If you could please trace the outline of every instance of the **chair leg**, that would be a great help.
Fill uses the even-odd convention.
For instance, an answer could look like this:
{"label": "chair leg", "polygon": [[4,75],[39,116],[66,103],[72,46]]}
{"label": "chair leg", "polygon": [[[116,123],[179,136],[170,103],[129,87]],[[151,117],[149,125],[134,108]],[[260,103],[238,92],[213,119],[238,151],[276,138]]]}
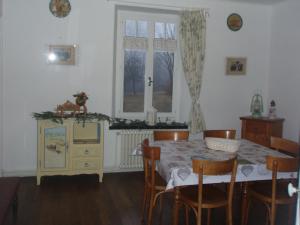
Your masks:
{"label": "chair leg", "polygon": [[211,210],[209,207],[207,210],[207,225],[210,225],[211,223]]}
{"label": "chair leg", "polygon": [[189,208],[186,204],[185,206],[185,224],[188,225],[189,225]]}
{"label": "chair leg", "polygon": [[232,225],[232,206],[231,205],[227,205],[226,210],[227,225]]}
{"label": "chair leg", "polygon": [[175,203],[174,201],[173,214],[173,225],[178,225],[178,215],[180,203],[179,198],[180,192],[178,187],[175,187],[174,192],[174,199]]}
{"label": "chair leg", "polygon": [[202,208],[201,207],[197,207],[197,225],[201,225],[202,223]]}
{"label": "chair leg", "polygon": [[270,225],[275,225],[276,213],[276,204],[273,208],[271,205],[270,218]]}
{"label": "chair leg", "polygon": [[241,190],[242,188],[241,195],[242,193],[241,200],[242,198],[241,214],[241,225],[245,225],[246,224],[246,220],[247,206],[249,198],[248,193],[248,183],[246,182],[242,182],[241,185]]}
{"label": "chair leg", "polygon": [[251,199],[247,198],[246,203],[245,209],[245,213],[244,222],[243,220],[244,224],[241,225],[247,225],[248,223],[249,214],[250,208]]}
{"label": "chair leg", "polygon": [[154,205],[154,201],[155,193],[151,190],[150,196],[149,211],[148,216],[147,225],[152,225],[152,217]]}
{"label": "chair leg", "polygon": [[141,223],[144,223],[144,219],[146,210],[148,194],[147,193],[148,191],[146,185],[144,188],[144,193],[142,205],[141,219]]}

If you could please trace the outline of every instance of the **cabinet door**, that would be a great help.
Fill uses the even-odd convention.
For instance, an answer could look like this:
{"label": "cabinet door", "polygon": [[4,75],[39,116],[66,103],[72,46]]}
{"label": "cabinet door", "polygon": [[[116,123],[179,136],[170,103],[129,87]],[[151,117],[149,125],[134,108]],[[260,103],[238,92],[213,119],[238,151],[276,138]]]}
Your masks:
{"label": "cabinet door", "polygon": [[44,171],[60,170],[64,170],[68,169],[68,160],[69,156],[68,149],[68,125],[63,125],[52,123],[45,122],[40,128],[40,144],[39,148],[40,158],[40,169]]}

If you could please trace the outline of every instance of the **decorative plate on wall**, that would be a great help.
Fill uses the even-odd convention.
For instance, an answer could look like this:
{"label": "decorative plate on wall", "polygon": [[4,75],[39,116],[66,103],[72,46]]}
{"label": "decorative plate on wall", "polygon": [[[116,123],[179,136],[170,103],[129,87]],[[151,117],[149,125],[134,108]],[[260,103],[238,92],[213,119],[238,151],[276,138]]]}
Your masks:
{"label": "decorative plate on wall", "polygon": [[69,0],[51,0],[49,4],[49,8],[52,14],[57,17],[61,18],[65,17],[69,14],[71,10],[71,6]]}
{"label": "decorative plate on wall", "polygon": [[230,14],[227,19],[227,25],[229,29],[233,31],[237,31],[240,30],[243,24],[243,21],[240,15],[236,13],[232,13],[234,14]]}

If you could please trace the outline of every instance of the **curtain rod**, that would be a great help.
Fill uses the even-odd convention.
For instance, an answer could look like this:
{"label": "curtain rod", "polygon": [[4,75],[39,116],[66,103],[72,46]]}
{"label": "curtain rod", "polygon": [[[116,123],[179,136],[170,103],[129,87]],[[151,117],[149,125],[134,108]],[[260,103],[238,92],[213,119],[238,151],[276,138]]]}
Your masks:
{"label": "curtain rod", "polygon": [[203,8],[193,7],[195,8],[189,7],[171,6],[171,5],[156,3],[143,3],[135,1],[121,0],[107,0],[107,2],[110,2],[123,5],[137,6],[144,7],[152,7],[160,9],[173,10],[177,11],[186,10],[192,11],[195,10],[203,10],[205,16],[207,19],[210,15],[209,10],[210,12],[209,8]]}

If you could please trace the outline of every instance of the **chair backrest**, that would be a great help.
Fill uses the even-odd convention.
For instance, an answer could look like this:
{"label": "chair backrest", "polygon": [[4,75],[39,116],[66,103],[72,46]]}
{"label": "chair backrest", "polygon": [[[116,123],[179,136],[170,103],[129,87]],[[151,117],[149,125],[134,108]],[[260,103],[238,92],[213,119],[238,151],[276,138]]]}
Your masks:
{"label": "chair backrest", "polygon": [[235,139],[236,134],[236,130],[232,129],[227,129],[229,130],[204,130],[203,133],[203,139],[205,139],[207,137],[213,137],[222,138],[231,139]]}
{"label": "chair backrest", "polygon": [[202,202],[203,179],[204,174],[205,175],[222,175],[226,174],[231,173],[231,177],[230,182],[227,189],[227,197],[228,205],[230,206],[232,205],[232,201],[234,186],[235,181],[236,177],[237,165],[237,157],[235,157],[230,159],[222,161],[203,160],[199,159],[193,159],[192,162],[193,168],[193,172],[198,174],[199,181],[198,188],[198,200],[199,208],[201,208]]}
{"label": "chair backrest", "polygon": [[142,150],[144,166],[144,174],[145,182],[154,187],[155,183],[155,174],[156,164],[156,160],[160,160],[160,147],[149,146],[149,141],[150,140],[146,139],[142,142]]}
{"label": "chair backrest", "polygon": [[288,158],[276,157],[268,155],[267,157],[266,155],[266,165],[267,169],[272,171],[272,204],[275,204],[277,183],[277,172],[298,172],[299,166],[299,158]]}
{"label": "chair backrest", "polygon": [[299,144],[293,141],[286,139],[278,137],[273,137],[272,135],[270,143],[271,141],[270,147],[276,150],[280,151],[284,153],[286,153],[292,156],[297,157],[299,156]]}
{"label": "chair backrest", "polygon": [[267,169],[272,171],[273,173],[282,172],[298,172],[299,164],[299,158],[289,158],[277,157],[268,155],[267,157],[266,155],[266,165]]}
{"label": "chair backrest", "polygon": [[154,131],[153,133],[154,137],[154,141],[165,140],[172,140],[176,141],[181,140],[188,140],[189,135],[189,131]]}

